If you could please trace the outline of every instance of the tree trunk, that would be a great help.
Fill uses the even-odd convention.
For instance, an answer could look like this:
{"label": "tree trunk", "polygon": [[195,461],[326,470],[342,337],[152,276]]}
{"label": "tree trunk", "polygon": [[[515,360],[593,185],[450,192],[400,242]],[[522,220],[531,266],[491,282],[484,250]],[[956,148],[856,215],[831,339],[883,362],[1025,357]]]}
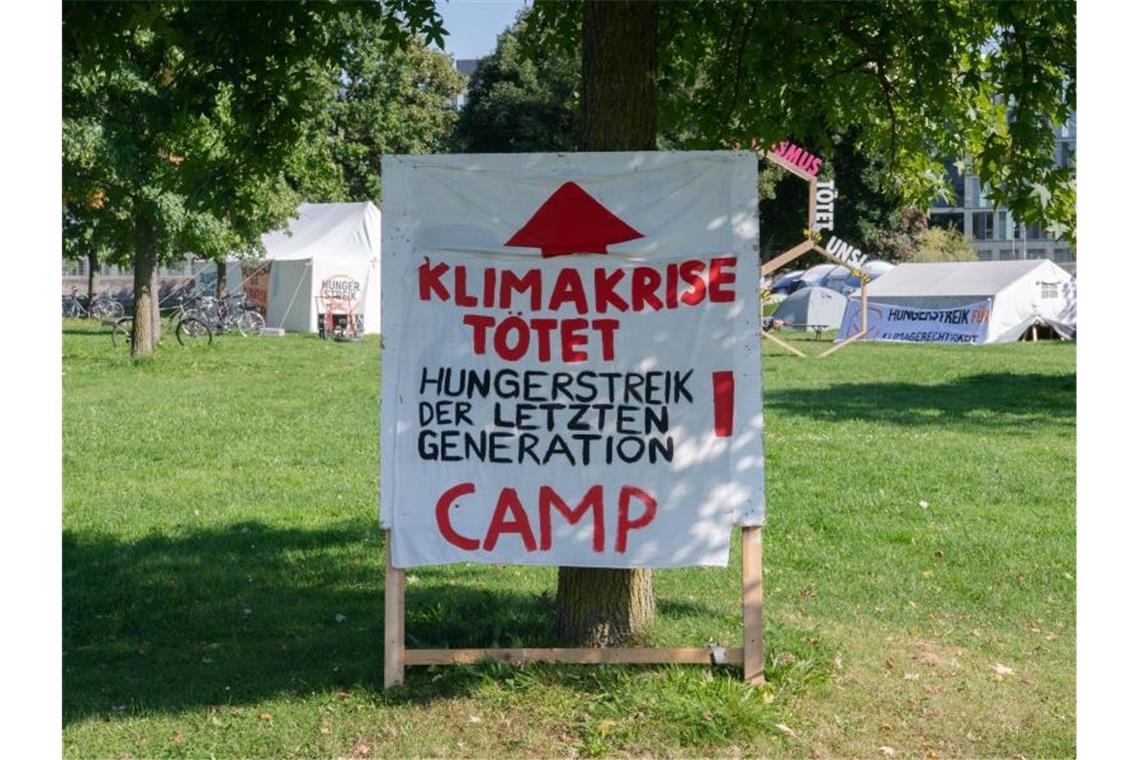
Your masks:
{"label": "tree trunk", "polygon": [[[582,133],[579,148],[592,151],[649,150],[656,149],[657,117],[657,2],[644,2],[588,0],[583,7],[582,48]],[[615,646],[640,636],[653,620],[655,610],[650,569],[630,570],[559,567],[555,622],[560,635],[578,646]]]}
{"label": "tree trunk", "polygon": [[131,338],[132,346],[131,351],[132,357],[141,357],[153,355],[155,345],[159,339],[158,298],[158,279],[157,252],[152,224],[149,219],[138,219],[135,224],[134,278],[133,282],[134,296],[134,315]]}
{"label": "tree trunk", "polygon": [[227,263],[224,259],[216,262],[217,283],[216,284],[216,297],[220,305],[225,303],[228,296],[228,286],[226,277],[227,271]]}
{"label": "tree trunk", "polygon": [[89,311],[93,304],[98,284],[99,261],[97,251],[91,250],[87,255],[87,300]]}

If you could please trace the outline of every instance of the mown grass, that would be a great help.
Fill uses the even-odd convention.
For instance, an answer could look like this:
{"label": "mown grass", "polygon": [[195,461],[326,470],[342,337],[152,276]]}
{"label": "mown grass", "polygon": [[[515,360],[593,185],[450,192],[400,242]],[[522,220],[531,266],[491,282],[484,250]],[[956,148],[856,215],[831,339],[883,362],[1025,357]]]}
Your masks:
{"label": "mown grass", "polygon": [[[1072,345],[1043,343],[977,348],[857,344],[824,361],[794,359],[766,346],[764,375],[770,523],[765,532],[767,686],[748,688],[733,669],[506,666],[410,669],[405,688],[381,691],[383,546],[376,521],[379,343],[329,344],[307,336],[252,340],[224,336],[206,350],[181,350],[168,339],[154,359],[136,365],[112,349],[104,328],[64,322],[63,709],[65,754],[70,757],[217,757],[683,755],[872,756],[885,746],[905,755],[1058,757],[1075,754],[1075,352]],[[411,646],[538,646],[558,643],[550,628],[555,569],[454,566],[409,571],[407,632]],[[738,544],[728,570],[673,570],[655,574],[659,618],[646,643],[689,646],[740,639]]]}

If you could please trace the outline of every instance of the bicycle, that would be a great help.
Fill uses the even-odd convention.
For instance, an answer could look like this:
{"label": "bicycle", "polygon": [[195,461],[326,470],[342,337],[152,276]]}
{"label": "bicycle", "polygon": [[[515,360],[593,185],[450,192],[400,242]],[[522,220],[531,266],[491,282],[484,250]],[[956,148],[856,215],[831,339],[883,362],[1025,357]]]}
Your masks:
{"label": "bicycle", "polygon": [[63,304],[63,316],[70,318],[84,318],[88,317],[100,319],[117,319],[123,316],[124,308],[120,302],[104,294],[98,294],[89,302],[89,308],[85,308],[78,297],[78,287],[73,287],[69,298]]}
{"label": "bicycle", "polygon": [[223,301],[211,296],[201,296],[196,298],[188,311],[209,324],[213,332],[220,334],[236,329],[243,336],[260,335],[265,325],[265,319],[257,309],[256,305],[246,299],[243,294],[237,294]]}
{"label": "bicycle", "polygon": [[[209,326],[202,318],[186,312],[179,320],[175,328],[175,334],[179,344],[185,347],[202,343],[203,339],[206,345],[212,344],[213,335]],[[130,347],[132,343],[133,317],[128,316],[116,320],[111,333],[113,346],[117,348],[122,347]]]}

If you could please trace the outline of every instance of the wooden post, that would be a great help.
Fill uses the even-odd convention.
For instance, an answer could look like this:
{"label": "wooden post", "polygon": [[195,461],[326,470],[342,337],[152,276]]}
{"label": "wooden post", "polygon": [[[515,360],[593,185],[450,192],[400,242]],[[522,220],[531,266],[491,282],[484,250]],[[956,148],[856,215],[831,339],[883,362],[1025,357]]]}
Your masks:
{"label": "wooden post", "polygon": [[808,181],[808,196],[807,229],[817,233],[815,226],[816,222],[817,202],[817,194],[818,182],[817,178],[813,176]]}
{"label": "wooden post", "polygon": [[801,358],[806,358],[806,354],[800,351],[788,343],[778,338],[767,331],[761,331],[761,337],[764,339],[770,340],[785,350]]}
{"label": "wooden post", "polygon": [[763,633],[763,581],[762,558],[762,532],[760,527],[743,527],[742,532],[742,589],[744,672],[744,678],[746,682],[758,685],[764,682],[763,670],[764,660]]}
{"label": "wooden post", "polygon": [[385,577],[384,628],[384,689],[403,684],[405,660],[405,646],[404,623],[405,619],[404,596],[405,579],[403,570],[392,566],[392,530],[385,530],[386,543],[385,550],[387,559]]}

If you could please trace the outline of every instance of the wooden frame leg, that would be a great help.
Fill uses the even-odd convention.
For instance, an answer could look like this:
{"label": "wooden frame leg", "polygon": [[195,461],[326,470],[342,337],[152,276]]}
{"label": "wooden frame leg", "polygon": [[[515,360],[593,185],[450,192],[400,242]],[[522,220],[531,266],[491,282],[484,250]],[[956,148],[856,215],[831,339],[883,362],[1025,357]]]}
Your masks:
{"label": "wooden frame leg", "polygon": [[405,616],[404,597],[405,579],[403,570],[392,566],[392,532],[388,529],[385,533],[386,541],[386,558],[384,616],[384,689],[403,684],[405,661],[405,643],[404,626]]}
{"label": "wooden frame leg", "polygon": [[742,532],[742,589],[744,681],[758,685],[764,683],[763,604],[762,531],[760,527],[743,527]]}

